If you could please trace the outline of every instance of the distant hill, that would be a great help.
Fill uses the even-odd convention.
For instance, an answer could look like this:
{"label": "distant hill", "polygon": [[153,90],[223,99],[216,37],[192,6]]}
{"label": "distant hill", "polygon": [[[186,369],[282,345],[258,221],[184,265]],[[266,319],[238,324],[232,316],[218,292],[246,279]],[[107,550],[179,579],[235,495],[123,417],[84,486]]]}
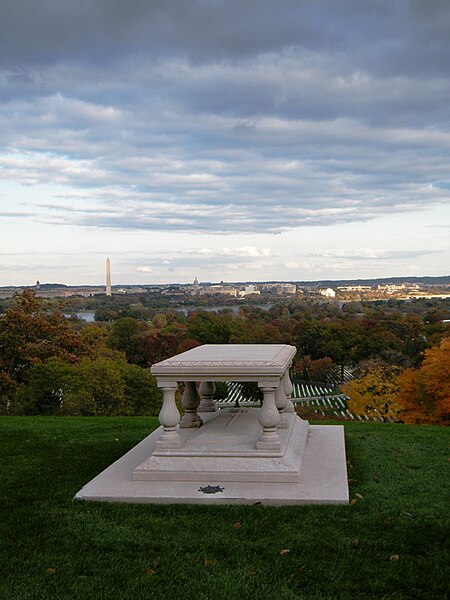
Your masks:
{"label": "distant hill", "polygon": [[324,280],[317,282],[309,282],[297,281],[296,283],[301,286],[305,285],[321,287],[328,287],[344,285],[373,285],[390,284],[399,285],[403,283],[411,283],[427,285],[450,285],[450,275],[445,276],[436,277],[426,276],[415,276],[379,278],[369,279],[334,280]]}
{"label": "distant hill", "polygon": [[72,287],[64,284],[54,283],[42,283],[44,284],[40,284],[40,290],[49,290],[65,288],[69,288]]}
{"label": "distant hill", "polygon": [[[319,288],[326,287],[333,287],[349,285],[369,285],[374,286],[380,284],[392,284],[399,285],[403,283],[413,283],[431,286],[450,285],[450,275],[434,277],[430,276],[405,276],[363,279],[344,279],[338,280],[326,279],[318,281],[304,280],[288,280],[246,281],[225,282],[226,285],[236,285],[259,284],[293,283],[301,287]],[[72,286],[59,283],[40,283],[40,291],[48,291],[62,289],[90,288],[95,289],[103,286],[103,284],[93,285],[78,285]],[[186,283],[158,284],[153,283],[151,284],[122,284],[127,288],[165,288],[173,286],[183,286],[187,285]],[[33,288],[36,286],[0,286],[0,289],[19,290],[29,287]],[[210,285],[211,282],[206,283],[202,282],[202,285]],[[118,283],[114,288],[120,287]]]}
{"label": "distant hill", "polygon": [[392,284],[399,285],[403,283],[414,283],[426,285],[450,285],[450,275],[433,277],[431,276],[404,276],[366,279],[349,279],[335,280],[329,279],[325,280],[269,280],[264,282],[258,281],[232,282],[227,282],[239,285],[268,283],[266,284],[287,283],[295,284],[301,287],[315,287],[319,288],[326,287],[334,287],[344,285],[367,285]]}

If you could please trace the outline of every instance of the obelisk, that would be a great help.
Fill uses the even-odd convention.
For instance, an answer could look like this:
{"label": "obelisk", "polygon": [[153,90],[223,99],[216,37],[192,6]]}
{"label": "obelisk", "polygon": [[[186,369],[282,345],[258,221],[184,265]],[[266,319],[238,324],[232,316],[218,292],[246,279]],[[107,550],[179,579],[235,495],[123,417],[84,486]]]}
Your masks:
{"label": "obelisk", "polygon": [[112,296],[111,283],[111,268],[109,256],[106,261],[106,295],[108,296]]}

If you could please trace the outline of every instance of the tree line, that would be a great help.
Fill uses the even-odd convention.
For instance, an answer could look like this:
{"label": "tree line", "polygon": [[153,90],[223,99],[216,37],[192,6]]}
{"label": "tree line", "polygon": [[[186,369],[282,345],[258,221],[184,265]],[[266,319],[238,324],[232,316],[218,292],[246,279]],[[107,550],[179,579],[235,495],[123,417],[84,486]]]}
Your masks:
{"label": "tree line", "polygon": [[285,343],[295,345],[298,351],[293,367],[294,377],[322,382],[349,366],[355,371],[356,379],[343,387],[350,397],[350,410],[357,413],[374,411],[383,417],[412,422],[446,422],[450,411],[448,386],[449,350],[448,326],[444,322],[450,313],[448,303],[437,304],[355,303],[344,306],[300,300],[279,302],[266,311],[257,306],[243,305],[236,315],[232,310],[209,312],[199,309],[186,315],[173,309],[146,308],[145,318],[139,318],[139,311],[135,310],[135,316],[122,316],[119,309],[107,320],[89,324],[64,317],[65,307],[35,296],[34,290],[24,290],[0,317],[0,412],[4,414],[130,415],[159,413],[161,394],[148,368],[153,363],[202,344],[253,343]]}

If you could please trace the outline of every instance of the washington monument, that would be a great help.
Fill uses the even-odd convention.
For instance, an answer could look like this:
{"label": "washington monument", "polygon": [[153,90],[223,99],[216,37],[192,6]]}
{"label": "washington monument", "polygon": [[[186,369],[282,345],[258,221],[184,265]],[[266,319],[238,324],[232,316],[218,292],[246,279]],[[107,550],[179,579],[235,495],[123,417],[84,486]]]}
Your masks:
{"label": "washington monument", "polygon": [[111,286],[111,268],[109,256],[106,260],[106,293],[107,297],[112,295]]}

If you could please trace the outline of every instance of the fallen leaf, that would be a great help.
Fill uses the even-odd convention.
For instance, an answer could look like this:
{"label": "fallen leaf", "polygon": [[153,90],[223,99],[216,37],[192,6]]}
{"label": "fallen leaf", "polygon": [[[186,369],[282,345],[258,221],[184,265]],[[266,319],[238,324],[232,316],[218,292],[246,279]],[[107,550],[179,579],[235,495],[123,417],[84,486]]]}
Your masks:
{"label": "fallen leaf", "polygon": [[414,516],[411,513],[407,512],[400,512],[401,516],[408,518],[412,518]]}
{"label": "fallen leaf", "polygon": [[348,481],[349,484],[351,485],[357,482],[357,480],[355,479],[349,478]]}
{"label": "fallen leaf", "polygon": [[357,502],[357,500],[356,499],[352,499],[350,502],[351,505],[355,505]]}
{"label": "fallen leaf", "polygon": [[252,571],[247,574],[250,576],[256,576],[257,573],[254,571]]}
{"label": "fallen leaf", "polygon": [[85,580],[89,578],[85,575],[79,575],[78,578],[80,580]]}
{"label": "fallen leaf", "polygon": [[363,496],[361,494],[357,493],[355,493],[355,496],[360,499],[363,499]]}
{"label": "fallen leaf", "polygon": [[355,538],[351,540],[351,544],[354,548],[355,547],[359,546],[360,542],[358,538]]}
{"label": "fallen leaf", "polygon": [[394,521],[395,520],[391,517],[387,517],[384,519],[384,523],[387,524],[392,524]]}
{"label": "fallen leaf", "polygon": [[390,556],[390,560],[393,561],[398,561],[400,557],[398,554],[394,554]]}
{"label": "fallen leaf", "polygon": [[48,575],[55,575],[56,573],[56,569],[54,568],[47,568],[45,572]]}
{"label": "fallen leaf", "polygon": [[146,574],[151,576],[152,575],[155,573],[155,570],[150,568],[146,569],[144,571]]}
{"label": "fallen leaf", "polygon": [[242,528],[241,527],[241,523],[237,522],[233,524],[233,528],[238,529]]}
{"label": "fallen leaf", "polygon": [[159,562],[155,560],[154,562],[153,560],[152,567],[154,569],[155,569],[159,566]]}
{"label": "fallen leaf", "polygon": [[281,556],[285,556],[286,554],[290,553],[290,551],[292,550],[288,549],[285,548],[280,550],[280,554]]}
{"label": "fallen leaf", "polygon": [[206,558],[205,558],[203,563],[205,567],[209,567],[213,565],[213,561]]}

